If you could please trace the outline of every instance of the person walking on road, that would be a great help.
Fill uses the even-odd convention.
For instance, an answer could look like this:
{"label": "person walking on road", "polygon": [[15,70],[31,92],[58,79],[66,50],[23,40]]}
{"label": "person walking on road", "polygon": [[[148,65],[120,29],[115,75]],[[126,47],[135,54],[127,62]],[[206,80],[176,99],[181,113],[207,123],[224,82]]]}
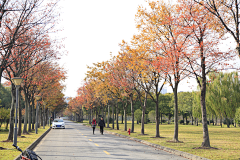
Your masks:
{"label": "person walking on road", "polygon": [[100,132],[103,136],[103,128],[105,127],[105,123],[103,119],[103,117],[101,117],[101,119],[98,124],[100,127]]}
{"label": "person walking on road", "polygon": [[94,117],[92,121],[93,135],[95,130],[96,125],[96,121]]}

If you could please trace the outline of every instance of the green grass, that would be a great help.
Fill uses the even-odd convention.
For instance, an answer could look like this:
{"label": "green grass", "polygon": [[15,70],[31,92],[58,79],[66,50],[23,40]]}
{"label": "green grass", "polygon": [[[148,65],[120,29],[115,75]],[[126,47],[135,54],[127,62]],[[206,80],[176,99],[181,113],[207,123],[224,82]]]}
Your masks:
{"label": "green grass", "polygon": [[[149,124],[145,124],[145,135],[140,135],[141,131],[141,124],[135,124],[135,133],[131,133],[131,137],[137,138],[143,140],[156,144],[170,148],[182,151],[210,159],[240,159],[240,127],[234,128],[234,127],[228,129],[225,125],[222,129],[220,126],[211,126],[213,125],[208,126],[211,147],[219,148],[217,149],[192,149],[196,147],[200,147],[203,140],[203,136],[202,125],[198,126],[186,125],[179,125],[179,140],[184,142],[182,143],[172,143],[166,142],[173,139],[174,131],[174,125],[172,124],[169,125],[165,124],[160,125],[160,136],[165,138],[153,138],[156,134],[156,128],[155,124]],[[129,136],[127,131],[123,131],[124,125],[119,123],[120,130],[106,128],[104,129],[109,131]],[[129,121],[127,125],[128,129],[131,128],[131,122]]]}
{"label": "green grass", "polygon": [[[3,160],[11,160],[16,158],[21,152],[18,151],[12,146],[13,142],[1,142],[6,140],[8,136],[8,131],[3,131],[4,130],[4,126],[2,126],[0,133],[0,147],[6,148],[8,150],[0,150],[0,159]],[[26,138],[20,137],[18,137],[17,140],[17,145],[23,150],[24,150],[31,144],[46,131],[49,127],[50,126],[46,126],[44,130],[41,126],[38,130],[38,134],[35,134],[35,130],[34,130],[27,135],[21,135],[25,137]]]}

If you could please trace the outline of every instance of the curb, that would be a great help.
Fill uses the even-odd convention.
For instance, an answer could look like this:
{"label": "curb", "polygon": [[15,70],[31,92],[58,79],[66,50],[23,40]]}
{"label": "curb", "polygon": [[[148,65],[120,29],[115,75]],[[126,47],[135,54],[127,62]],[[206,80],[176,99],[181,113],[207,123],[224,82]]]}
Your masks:
{"label": "curb", "polygon": [[[131,137],[127,136],[112,132],[108,131],[105,130],[104,132],[117,136],[128,139],[134,141],[150,146],[164,151],[176,155],[192,160],[211,160],[209,159],[195,155],[185,152],[184,152],[177,150],[166,147],[159,145],[151,143],[146,141]],[[83,125],[90,128],[91,128],[91,126]]]}
{"label": "curb", "polygon": [[[46,132],[45,132],[37,139],[22,152],[25,153],[27,149],[32,150],[36,147],[39,143],[48,133],[51,129],[50,127]],[[21,157],[22,153],[18,155],[14,160],[20,160],[20,155]]]}

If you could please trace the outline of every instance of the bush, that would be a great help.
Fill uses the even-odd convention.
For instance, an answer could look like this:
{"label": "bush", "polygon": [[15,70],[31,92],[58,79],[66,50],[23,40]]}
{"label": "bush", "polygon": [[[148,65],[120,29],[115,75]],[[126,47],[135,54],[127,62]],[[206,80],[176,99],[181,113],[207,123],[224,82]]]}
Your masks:
{"label": "bush", "polygon": [[179,120],[180,125],[181,124],[184,124],[184,120]]}

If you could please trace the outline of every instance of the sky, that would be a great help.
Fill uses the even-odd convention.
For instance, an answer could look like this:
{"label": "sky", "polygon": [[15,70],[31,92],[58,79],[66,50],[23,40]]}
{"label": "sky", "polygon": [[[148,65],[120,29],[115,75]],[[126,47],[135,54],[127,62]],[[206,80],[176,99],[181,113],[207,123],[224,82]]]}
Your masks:
{"label": "sky", "polygon": [[[94,63],[110,60],[110,51],[113,55],[117,55],[120,48],[118,45],[124,40],[128,42],[130,41],[133,35],[137,33],[137,31],[134,19],[139,5],[147,6],[147,2],[144,0],[75,0],[74,3],[69,3],[69,0],[62,0],[59,5],[62,6],[59,25],[58,27],[64,30],[58,33],[58,37],[66,37],[64,42],[65,48],[68,52],[68,56],[63,56],[59,63],[62,66],[67,70],[67,79],[64,83],[66,86],[64,93],[66,97],[73,97],[77,96],[77,89],[82,86],[82,83],[88,70],[86,66],[90,66]],[[187,80],[192,83],[189,83],[185,80],[184,85],[180,85],[179,91],[187,91],[191,90],[194,80]],[[171,89],[168,86],[168,93]]]}

